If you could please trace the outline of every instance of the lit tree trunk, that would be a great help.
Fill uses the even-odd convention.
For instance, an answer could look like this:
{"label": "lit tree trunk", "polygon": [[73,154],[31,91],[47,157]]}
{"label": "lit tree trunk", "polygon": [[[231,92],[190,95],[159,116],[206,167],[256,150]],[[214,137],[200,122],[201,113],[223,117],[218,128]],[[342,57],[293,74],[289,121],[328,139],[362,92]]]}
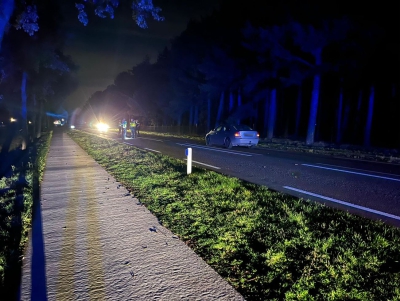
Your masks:
{"label": "lit tree trunk", "polygon": [[337,120],[336,139],[336,143],[340,145],[342,136],[341,138],[342,131],[341,133],[342,117],[343,99],[343,88],[341,85],[340,91],[338,107],[337,116]]}
{"label": "lit tree trunk", "polygon": [[[316,124],[318,108],[319,99],[320,85],[320,74],[318,70],[314,76],[311,102],[309,119],[307,132],[306,143],[308,145],[314,144],[314,138],[315,134]],[[315,62],[317,69],[321,66],[322,62],[322,49],[318,49],[318,50],[314,52]]]}
{"label": "lit tree trunk", "polygon": [[276,116],[276,88],[275,88],[271,90],[270,98],[269,117],[268,122],[268,126],[267,139],[272,139],[273,137],[275,124]]}
{"label": "lit tree trunk", "polygon": [[211,130],[210,125],[211,127],[211,100],[209,96],[207,99],[207,131]]}
{"label": "lit tree trunk", "polygon": [[350,112],[350,105],[348,104],[346,104],[344,114],[343,122],[341,126],[341,129],[342,133],[347,133],[348,124]]}
{"label": "lit tree trunk", "polygon": [[266,135],[268,131],[269,110],[270,104],[268,94],[267,95],[265,99],[264,110],[264,134],[266,137]]}
{"label": "lit tree trunk", "polygon": [[374,101],[375,91],[374,86],[371,86],[370,91],[368,107],[367,118],[364,135],[364,146],[365,146],[369,147],[371,144],[370,138],[371,134],[372,123],[373,115]]}
{"label": "lit tree trunk", "polygon": [[231,90],[229,96],[229,113],[231,113],[233,109],[234,102],[233,98],[233,94]]}
{"label": "lit tree trunk", "polygon": [[302,98],[302,89],[301,84],[298,89],[298,94],[296,108],[296,121],[295,128],[295,137],[298,137],[299,132],[300,120],[301,116]]}
{"label": "lit tree trunk", "polygon": [[224,92],[222,92],[220,98],[219,106],[218,110],[217,115],[215,126],[216,128],[218,125],[221,121],[222,114],[223,110],[224,96]]}
{"label": "lit tree trunk", "polygon": [[[363,93],[362,95],[362,89],[360,89],[358,96],[358,101],[356,111],[356,118],[355,123],[353,129],[352,138],[353,142],[357,136],[358,138],[359,133],[360,123],[360,113],[362,102]],[[360,142],[359,140],[358,142]]]}
{"label": "lit tree trunk", "polygon": [[2,41],[11,16],[12,16],[14,9],[14,0],[1,0],[0,3],[0,52],[1,54],[1,49]]}

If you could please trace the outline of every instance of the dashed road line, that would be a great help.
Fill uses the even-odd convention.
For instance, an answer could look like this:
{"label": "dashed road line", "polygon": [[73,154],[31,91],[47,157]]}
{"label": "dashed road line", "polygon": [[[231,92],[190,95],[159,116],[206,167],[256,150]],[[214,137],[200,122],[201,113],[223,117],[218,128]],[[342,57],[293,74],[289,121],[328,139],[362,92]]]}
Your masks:
{"label": "dashed road line", "polygon": [[316,197],[336,203],[368,212],[387,217],[398,220],[400,220],[400,217],[395,215],[376,210],[361,206],[350,203],[336,199],[328,197],[318,194],[299,189],[288,186],[283,186],[283,188],[294,191],[304,194]]}
{"label": "dashed road line", "polygon": [[[400,175],[393,174],[389,173],[374,171],[370,171],[362,169],[347,167],[345,167],[346,169],[362,171],[363,172],[372,172],[374,173],[386,175],[396,177],[396,176],[400,176]],[[321,165],[334,167],[338,167],[339,166],[328,164],[321,163],[317,163],[315,164]]]}
{"label": "dashed road line", "polygon": [[316,165],[306,164],[301,164],[301,165],[309,167],[317,168],[322,169],[336,171],[346,173],[359,175],[377,178],[383,179],[400,182],[400,179],[375,175],[365,173],[350,171],[334,168],[325,167]]}

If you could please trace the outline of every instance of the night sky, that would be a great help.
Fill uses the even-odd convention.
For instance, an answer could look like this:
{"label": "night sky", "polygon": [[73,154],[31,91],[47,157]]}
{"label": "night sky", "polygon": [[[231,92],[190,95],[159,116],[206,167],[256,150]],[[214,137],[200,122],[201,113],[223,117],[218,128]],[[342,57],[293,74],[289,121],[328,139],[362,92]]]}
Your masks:
{"label": "night sky", "polygon": [[112,84],[116,75],[121,72],[130,69],[149,55],[153,61],[164,47],[169,45],[170,40],[178,35],[185,29],[188,22],[191,18],[198,18],[205,15],[218,5],[218,1],[212,0],[193,1],[187,0],[153,0],[154,5],[161,7],[163,10],[161,15],[165,17],[165,21],[161,22],[149,20],[147,29],[140,29],[131,18],[131,10],[128,3],[122,3],[116,11],[114,19],[102,19],[96,16],[88,8],[89,24],[85,27],[77,20],[77,11],[70,1],[62,4],[67,17],[64,26],[69,37],[65,49],[65,54],[70,55],[79,68],[77,75],[80,84],[77,90],[68,97],[65,104],[67,110],[83,104],[95,91],[104,90],[108,85]]}

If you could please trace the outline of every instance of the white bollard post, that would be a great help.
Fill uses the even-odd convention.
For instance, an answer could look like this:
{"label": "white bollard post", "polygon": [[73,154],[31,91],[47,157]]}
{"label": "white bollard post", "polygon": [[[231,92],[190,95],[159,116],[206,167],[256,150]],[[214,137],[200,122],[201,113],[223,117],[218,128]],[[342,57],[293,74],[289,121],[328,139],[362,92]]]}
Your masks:
{"label": "white bollard post", "polygon": [[187,148],[185,151],[185,153],[187,157],[187,174],[191,174],[192,170],[192,148]]}

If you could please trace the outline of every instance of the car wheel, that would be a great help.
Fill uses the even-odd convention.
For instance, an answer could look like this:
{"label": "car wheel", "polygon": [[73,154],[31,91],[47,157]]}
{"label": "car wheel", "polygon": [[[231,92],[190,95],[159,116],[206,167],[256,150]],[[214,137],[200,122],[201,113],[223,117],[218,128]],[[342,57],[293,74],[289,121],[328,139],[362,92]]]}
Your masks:
{"label": "car wheel", "polygon": [[224,142],[224,146],[229,149],[233,148],[232,147],[232,144],[230,138],[226,138]]}
{"label": "car wheel", "polygon": [[210,137],[208,135],[206,138],[206,144],[207,146],[211,145],[210,141]]}

